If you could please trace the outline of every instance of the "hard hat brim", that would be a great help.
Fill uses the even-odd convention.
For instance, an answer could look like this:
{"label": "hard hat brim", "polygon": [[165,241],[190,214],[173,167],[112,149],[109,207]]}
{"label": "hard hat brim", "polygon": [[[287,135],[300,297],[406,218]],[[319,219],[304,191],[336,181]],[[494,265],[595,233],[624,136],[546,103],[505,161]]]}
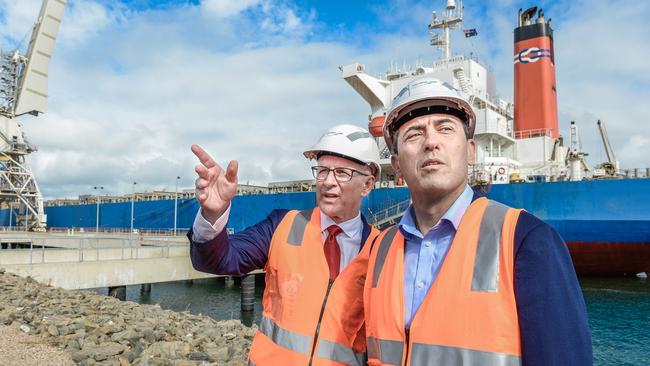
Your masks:
{"label": "hard hat brim", "polygon": [[378,180],[381,171],[381,167],[377,164],[372,162],[367,163],[349,156],[335,152],[326,150],[308,150],[302,153],[307,159],[312,160],[316,160],[321,157],[325,155],[340,157],[353,162],[361,165],[370,167],[372,175]]}
{"label": "hard hat brim", "polygon": [[464,100],[450,97],[442,97],[440,98],[425,98],[413,101],[397,108],[389,113],[386,119],[383,130],[383,134],[387,145],[393,153],[393,137],[395,132],[408,121],[421,116],[440,113],[441,114],[448,114],[456,117],[466,124],[468,131],[468,137],[472,139],[475,128],[475,122],[476,118],[473,110],[469,104]]}

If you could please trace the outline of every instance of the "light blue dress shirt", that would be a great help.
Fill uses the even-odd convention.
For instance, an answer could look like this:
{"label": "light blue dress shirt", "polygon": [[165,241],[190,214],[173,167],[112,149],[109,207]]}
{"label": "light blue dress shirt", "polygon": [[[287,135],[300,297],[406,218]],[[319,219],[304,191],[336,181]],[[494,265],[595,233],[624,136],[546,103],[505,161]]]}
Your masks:
{"label": "light blue dress shirt", "polygon": [[404,293],[405,327],[410,328],[411,322],[437,275],[455,235],[462,218],[472,201],[474,191],[467,185],[466,188],[440,220],[424,236],[417,227],[412,205],[406,211],[399,224],[400,231],[405,236],[404,277]]}

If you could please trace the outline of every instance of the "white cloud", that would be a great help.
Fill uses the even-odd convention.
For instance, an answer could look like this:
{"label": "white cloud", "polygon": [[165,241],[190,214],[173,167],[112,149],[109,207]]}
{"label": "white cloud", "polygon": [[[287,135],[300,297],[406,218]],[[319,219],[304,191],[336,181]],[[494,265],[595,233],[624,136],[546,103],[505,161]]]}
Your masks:
{"label": "white cloud", "polygon": [[179,9],[173,21],[161,13],[128,13],[128,27],[114,20],[108,31],[94,34],[84,43],[69,43],[56,49],[50,71],[50,97],[48,113],[38,118],[24,117],[23,122],[29,139],[40,146],[40,151],[33,156],[33,167],[46,197],[71,196],[88,192],[89,187],[100,184],[110,193],[130,192],[132,181],[138,181],[138,189],[166,188],[180,174],[183,186],[190,186],[194,179],[195,159],[189,150],[191,143],[203,144],[222,164],[231,159],[240,159],[240,180],[255,183],[308,177],[308,162],[301,157],[301,151],[339,118],[350,119],[345,112],[333,113],[343,102],[335,89],[347,90],[338,77],[337,56],[348,52],[337,44],[305,44],[296,40],[296,28],[303,27],[303,21],[285,8],[268,12],[278,21],[273,36],[272,45],[251,48],[242,45],[254,43],[259,35],[237,26],[248,21],[240,17],[221,28],[212,28],[204,39],[219,42],[223,37],[239,37],[240,42],[227,41],[211,49],[211,45],[198,42],[188,29],[206,27],[211,21],[203,18],[192,8]]}
{"label": "white cloud", "polygon": [[243,11],[259,4],[262,0],[201,0],[201,7],[207,14],[218,17],[229,17],[237,15]]}
{"label": "white cloud", "polygon": [[126,9],[117,3],[113,9],[108,9],[102,5],[96,2],[88,0],[69,1],[66,13],[62,22],[59,38],[61,42],[78,43],[83,42],[87,39],[92,37],[106,28],[114,25],[125,16]]}
{"label": "white cloud", "polygon": [[31,28],[39,12],[41,1],[39,0],[24,0],[20,1],[12,0],[0,0],[0,7],[3,11],[4,19],[2,19],[1,24],[3,30],[2,35],[5,38],[11,38],[15,41],[20,41],[24,39],[26,45],[29,41],[29,33],[31,32]]}
{"label": "white cloud", "polygon": [[[65,14],[62,21],[58,39],[58,43],[64,46],[69,43],[75,44],[80,43],[102,31],[107,27],[113,25],[125,16],[126,8],[117,2],[112,8],[107,8],[96,1],[88,0],[70,0],[67,5]],[[35,22],[41,8],[42,0],[0,0],[0,7],[5,15],[0,23],[3,29],[1,48],[18,47],[25,53],[31,36],[32,27]]]}

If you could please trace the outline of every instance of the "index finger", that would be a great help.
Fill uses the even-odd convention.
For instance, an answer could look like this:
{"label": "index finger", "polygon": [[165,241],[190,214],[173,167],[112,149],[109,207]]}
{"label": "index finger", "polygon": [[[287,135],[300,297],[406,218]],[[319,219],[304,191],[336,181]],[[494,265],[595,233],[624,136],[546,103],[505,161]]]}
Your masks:
{"label": "index finger", "polygon": [[195,156],[200,160],[202,164],[208,168],[213,168],[211,167],[217,166],[217,164],[208,153],[199,146],[199,145],[194,144],[190,147]]}

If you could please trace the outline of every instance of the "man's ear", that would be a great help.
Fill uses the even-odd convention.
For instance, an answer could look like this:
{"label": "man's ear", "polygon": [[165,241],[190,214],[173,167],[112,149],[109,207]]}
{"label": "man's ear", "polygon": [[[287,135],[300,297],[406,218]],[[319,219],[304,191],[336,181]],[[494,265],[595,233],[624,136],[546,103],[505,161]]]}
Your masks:
{"label": "man's ear", "polygon": [[476,144],[474,140],[472,139],[468,139],[467,142],[467,161],[468,165],[474,165],[476,162]]}
{"label": "man's ear", "polygon": [[371,176],[367,178],[364,184],[364,188],[361,194],[363,198],[364,197],[367,196],[374,187],[375,182],[376,180],[374,176]]}
{"label": "man's ear", "polygon": [[397,154],[392,154],[391,157],[391,164],[393,169],[396,174],[397,177],[402,177],[401,170],[399,165],[398,156]]}

